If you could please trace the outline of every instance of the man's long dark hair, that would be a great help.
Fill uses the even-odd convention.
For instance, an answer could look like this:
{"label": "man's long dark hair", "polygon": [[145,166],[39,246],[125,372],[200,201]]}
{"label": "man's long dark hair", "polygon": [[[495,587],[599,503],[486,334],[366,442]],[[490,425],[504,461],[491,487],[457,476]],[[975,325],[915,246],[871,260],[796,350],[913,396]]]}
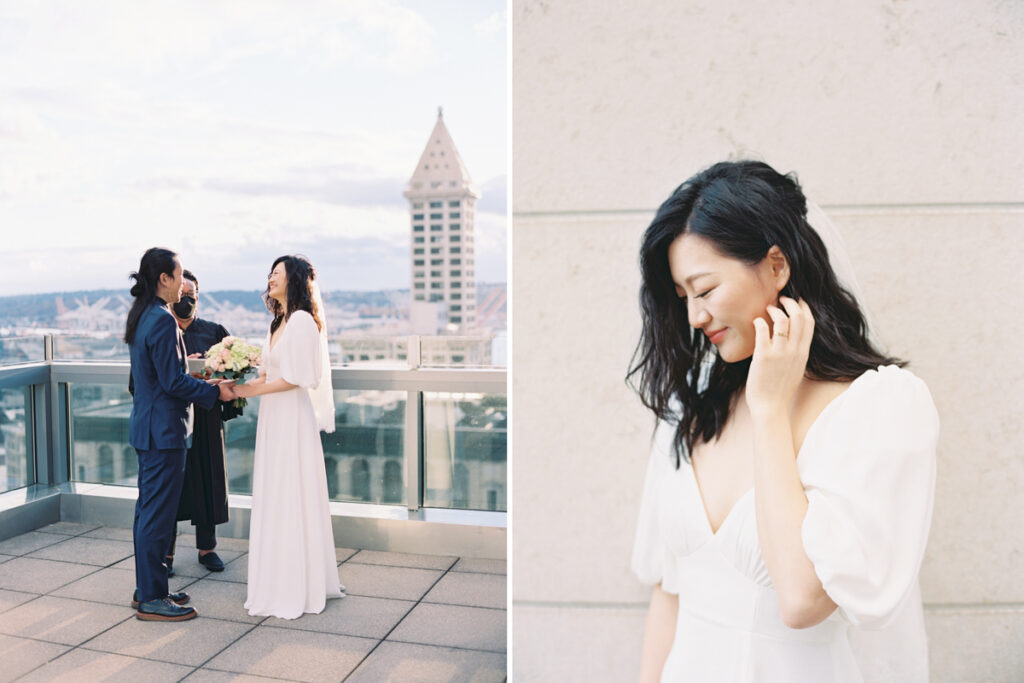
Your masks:
{"label": "man's long dark hair", "polygon": [[[697,443],[708,442],[720,436],[735,400],[746,381],[751,358],[730,364],[721,360],[706,336],[690,327],[685,301],[678,296],[669,268],[668,247],[680,234],[689,233],[708,239],[721,254],[752,266],[761,262],[773,245],[777,245],[789,262],[790,278],[780,295],[807,302],[816,320],[805,374],[816,380],[853,380],[867,370],[888,364],[906,364],[879,352],[868,339],[865,319],[854,296],[839,284],[820,236],[806,221],[806,200],[794,174],[782,175],[761,161],[719,162],[683,182],[661,206],[644,235],[640,253],[642,280],[640,293],[643,327],[627,377],[645,405],[661,420],[677,423],[674,445],[677,469]],[[698,392],[703,364],[708,380],[705,390]]]}
{"label": "man's long dark hair", "polygon": [[127,317],[124,340],[127,344],[133,344],[136,329],[140,318],[146,307],[156,298],[157,294],[160,274],[166,274],[173,277],[176,264],[177,253],[164,248],[154,247],[147,250],[142,257],[138,271],[131,273],[130,278],[136,280],[129,293],[135,297]]}
{"label": "man's long dark hair", "polygon": [[[277,258],[272,264],[271,274],[279,263],[284,263],[286,274],[287,306],[270,296],[269,284],[264,293],[264,297],[268,310],[273,314],[274,318],[271,324],[271,335],[293,313],[298,310],[304,310],[312,316],[319,329],[323,331],[323,322],[322,313],[315,304],[312,295],[313,282],[316,278],[315,270],[308,259],[300,255],[285,255]],[[287,316],[284,312],[287,307]]]}

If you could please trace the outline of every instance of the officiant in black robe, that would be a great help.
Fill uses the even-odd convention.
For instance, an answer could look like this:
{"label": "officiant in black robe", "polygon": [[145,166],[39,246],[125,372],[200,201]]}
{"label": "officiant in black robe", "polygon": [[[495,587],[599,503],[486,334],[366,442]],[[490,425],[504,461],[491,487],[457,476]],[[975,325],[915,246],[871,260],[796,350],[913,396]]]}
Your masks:
{"label": "officiant in black robe", "polygon": [[[177,517],[178,521],[189,520],[196,529],[196,545],[199,552],[199,563],[211,571],[223,571],[224,563],[214,551],[216,544],[215,525],[228,522],[228,485],[226,469],[226,450],[223,422],[241,415],[243,410],[230,402],[219,402],[210,412],[195,406],[192,446],[187,450],[185,475]],[[187,269],[183,274],[182,300],[171,309],[182,330],[188,356],[203,356],[210,347],[224,339],[229,333],[225,327],[215,322],[198,318],[196,312],[199,294],[198,279]],[[176,549],[173,539],[168,554],[168,568],[172,567],[171,560]]]}

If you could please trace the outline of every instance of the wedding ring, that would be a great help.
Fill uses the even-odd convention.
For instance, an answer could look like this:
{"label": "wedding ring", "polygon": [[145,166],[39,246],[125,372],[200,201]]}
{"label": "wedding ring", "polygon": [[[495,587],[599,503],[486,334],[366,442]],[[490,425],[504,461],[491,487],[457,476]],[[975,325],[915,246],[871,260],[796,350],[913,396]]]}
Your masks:
{"label": "wedding ring", "polygon": [[776,331],[775,336],[779,337],[788,338],[788,331]]}

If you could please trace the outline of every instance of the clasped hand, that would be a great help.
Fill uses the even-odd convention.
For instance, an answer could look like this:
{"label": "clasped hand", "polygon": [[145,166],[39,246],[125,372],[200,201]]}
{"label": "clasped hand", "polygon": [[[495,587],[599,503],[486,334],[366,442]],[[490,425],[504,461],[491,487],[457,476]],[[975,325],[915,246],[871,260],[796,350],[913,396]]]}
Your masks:
{"label": "clasped hand", "polygon": [[755,329],[755,347],[746,385],[745,397],[752,413],[771,413],[781,411],[788,412],[791,401],[804,376],[814,329],[814,318],[806,301],[797,301],[788,297],[780,297],[781,308],[770,304],[766,309],[772,320],[771,330],[766,320],[757,317],[753,322]]}
{"label": "clasped hand", "polygon": [[239,397],[235,390],[235,380],[228,380],[220,378],[214,378],[205,380],[208,384],[217,385],[220,393],[219,399],[224,402],[233,400]]}

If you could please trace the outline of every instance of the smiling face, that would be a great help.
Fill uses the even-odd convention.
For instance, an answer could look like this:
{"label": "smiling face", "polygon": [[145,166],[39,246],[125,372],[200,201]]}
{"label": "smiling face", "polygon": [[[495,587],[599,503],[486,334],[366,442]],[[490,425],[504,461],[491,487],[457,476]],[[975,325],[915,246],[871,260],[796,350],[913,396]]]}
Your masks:
{"label": "smiling face", "polygon": [[279,262],[273,269],[268,278],[268,282],[269,296],[280,302],[283,306],[287,304],[287,274],[284,262]]}
{"label": "smiling face", "polygon": [[182,275],[183,269],[178,259],[174,259],[175,266],[172,276],[161,272],[159,279],[157,295],[170,305],[176,303],[180,300],[182,293],[182,285],[183,279]]}
{"label": "smiling face", "polygon": [[752,357],[755,342],[754,319],[760,317],[771,323],[765,308],[770,304],[777,304],[779,293],[789,279],[788,264],[778,247],[773,246],[761,262],[752,266],[722,254],[709,239],[690,233],[683,233],[672,242],[668,250],[668,262],[677,295],[685,300],[690,325],[706,334],[717,347],[720,358],[729,364]]}

